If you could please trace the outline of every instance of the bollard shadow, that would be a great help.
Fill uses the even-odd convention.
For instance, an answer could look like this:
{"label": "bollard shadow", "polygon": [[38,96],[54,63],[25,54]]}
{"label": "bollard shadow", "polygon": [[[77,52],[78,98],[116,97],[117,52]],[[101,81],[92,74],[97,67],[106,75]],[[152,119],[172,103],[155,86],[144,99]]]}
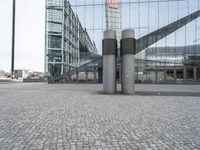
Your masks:
{"label": "bollard shadow", "polygon": [[135,95],[148,96],[173,96],[188,97],[200,97],[200,93],[198,92],[187,92],[183,91],[179,92],[180,91],[174,92],[170,91],[170,92],[165,91],[159,92],[143,91],[139,91],[135,93]]}
{"label": "bollard shadow", "polygon": [[170,92],[164,91],[160,92],[148,91],[136,91],[135,94],[131,95],[127,95],[122,93],[119,91],[118,91],[114,94],[109,94],[105,93],[102,91],[98,92],[96,92],[96,94],[105,95],[111,95],[126,96],[124,95],[129,96],[170,96],[185,97],[200,97],[200,92],[187,92],[183,91],[179,92],[180,91],[174,92]]}

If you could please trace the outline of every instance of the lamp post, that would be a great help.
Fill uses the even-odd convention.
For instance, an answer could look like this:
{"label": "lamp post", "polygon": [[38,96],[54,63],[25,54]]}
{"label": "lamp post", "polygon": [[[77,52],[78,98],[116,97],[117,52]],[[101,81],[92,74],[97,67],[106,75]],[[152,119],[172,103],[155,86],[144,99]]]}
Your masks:
{"label": "lamp post", "polygon": [[14,76],[14,57],[15,43],[15,0],[13,0],[13,8],[12,23],[12,47],[11,62],[11,75],[13,79]]}

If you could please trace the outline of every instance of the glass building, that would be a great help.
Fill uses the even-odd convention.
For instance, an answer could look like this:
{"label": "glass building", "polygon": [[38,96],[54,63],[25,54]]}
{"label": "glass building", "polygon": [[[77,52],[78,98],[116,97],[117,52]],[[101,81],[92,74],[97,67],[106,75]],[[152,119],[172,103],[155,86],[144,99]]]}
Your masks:
{"label": "glass building", "polygon": [[[184,81],[189,80],[192,78],[196,81],[200,81],[200,0],[122,0],[69,0],[65,2],[71,5],[71,9],[79,21],[86,33],[95,44],[91,42],[95,50],[100,54],[102,53],[102,46],[103,32],[107,29],[113,29],[117,31],[118,37],[118,47],[120,47],[119,43],[121,31],[125,29],[130,28],[135,30],[137,54],[136,56],[137,62],[135,67],[136,69],[136,79],[138,82],[151,80],[154,82],[165,81],[175,79]],[[66,76],[70,76],[68,80],[77,78],[89,80],[90,77],[96,81],[100,76],[102,65],[102,57],[95,55],[87,55],[86,51],[77,50],[79,54],[78,56],[82,58],[77,60],[87,60],[82,63],[78,62],[78,67],[67,72]],[[92,76],[87,75],[92,72],[97,74]],[[118,63],[120,65],[120,59]]]}
{"label": "glass building", "polygon": [[106,16],[106,28],[110,30],[119,30],[119,23],[120,19],[119,21],[120,17],[119,19],[120,16],[119,13],[120,15],[119,9],[120,11],[120,5],[118,0],[108,0],[105,2]]}
{"label": "glass building", "polygon": [[58,77],[63,74],[72,69],[78,67],[83,63],[88,61],[85,56],[82,60],[82,55],[87,55],[87,59],[90,55],[97,54],[97,50],[95,44],[91,40],[88,34],[86,29],[82,26],[77,15],[73,11],[70,4],[68,0],[46,0],[46,36],[45,59],[45,70],[46,76],[51,77]]}

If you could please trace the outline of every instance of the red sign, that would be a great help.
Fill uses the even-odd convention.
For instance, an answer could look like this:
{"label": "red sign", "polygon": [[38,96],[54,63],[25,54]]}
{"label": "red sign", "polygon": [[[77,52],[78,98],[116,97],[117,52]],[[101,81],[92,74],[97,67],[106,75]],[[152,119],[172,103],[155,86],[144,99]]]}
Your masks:
{"label": "red sign", "polygon": [[108,1],[108,5],[111,9],[112,8],[116,9],[119,8],[119,4],[118,0],[108,0],[107,3]]}

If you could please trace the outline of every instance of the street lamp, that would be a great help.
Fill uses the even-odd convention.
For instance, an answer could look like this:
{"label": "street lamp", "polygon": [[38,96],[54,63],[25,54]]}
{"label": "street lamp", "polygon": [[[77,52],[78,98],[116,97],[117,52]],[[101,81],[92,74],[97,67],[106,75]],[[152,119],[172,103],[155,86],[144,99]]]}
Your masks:
{"label": "street lamp", "polygon": [[14,57],[15,43],[15,0],[13,0],[13,9],[12,24],[12,47],[11,62],[11,76],[13,79],[14,75]]}

